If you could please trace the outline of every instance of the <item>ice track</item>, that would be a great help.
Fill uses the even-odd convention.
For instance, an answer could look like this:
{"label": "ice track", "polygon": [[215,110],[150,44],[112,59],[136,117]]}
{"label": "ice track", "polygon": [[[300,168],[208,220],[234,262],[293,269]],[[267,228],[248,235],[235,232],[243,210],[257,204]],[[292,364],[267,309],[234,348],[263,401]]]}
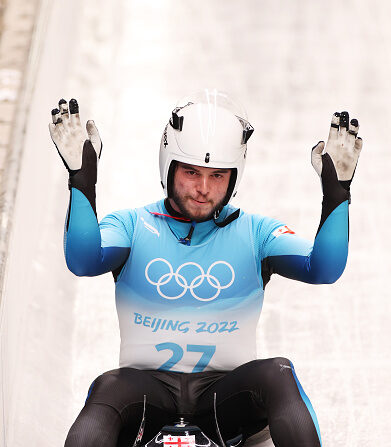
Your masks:
{"label": "ice track", "polygon": [[256,131],[249,144],[247,167],[235,203],[247,211],[278,217],[305,238],[314,238],[320,217],[321,189],[317,175],[310,165],[310,149],[318,140],[327,138],[330,117],[334,111],[346,110],[359,119],[364,146],[352,186],[352,202],[350,210],[350,255],[345,273],[335,285],[313,286],[274,277],[267,287],[258,335],[260,357],[283,356],[290,358],[319,418],[324,447],[391,446],[389,416],[391,364],[390,355],[390,251],[391,155],[389,140],[391,81],[391,2],[376,0],[314,2],[309,0],[183,1],[69,0],[52,2],[47,30],[38,37],[45,40],[26,126],[23,161],[11,239],[1,313],[1,360],[2,388],[0,446],[5,447],[39,447],[63,445],[67,431],[82,406],[90,382],[103,371],[117,367],[119,338],[115,311],[113,281],[109,274],[99,278],[75,278],[66,268],[62,251],[62,233],[68,198],[66,173],[48,135],[50,111],[61,97],[79,99],[83,121],[94,118],[103,140],[103,154],[99,168],[97,209],[100,217],[115,209],[140,206],[161,197],[157,155],[162,130],[177,99],[191,91],[210,85],[227,91],[241,100]]}

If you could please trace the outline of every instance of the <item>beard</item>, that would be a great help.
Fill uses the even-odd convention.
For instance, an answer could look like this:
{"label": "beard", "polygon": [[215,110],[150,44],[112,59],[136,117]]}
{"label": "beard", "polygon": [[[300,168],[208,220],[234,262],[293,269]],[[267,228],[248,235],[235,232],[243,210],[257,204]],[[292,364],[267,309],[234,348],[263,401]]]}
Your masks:
{"label": "beard", "polygon": [[[213,218],[216,212],[220,212],[223,207],[224,199],[215,204],[208,212],[202,215],[195,213],[191,211],[190,207],[187,206],[187,201],[193,199],[189,196],[181,196],[178,192],[174,186],[171,199],[175,202],[181,213],[184,217],[196,222],[203,222],[209,220]],[[212,204],[214,202],[209,202]]]}

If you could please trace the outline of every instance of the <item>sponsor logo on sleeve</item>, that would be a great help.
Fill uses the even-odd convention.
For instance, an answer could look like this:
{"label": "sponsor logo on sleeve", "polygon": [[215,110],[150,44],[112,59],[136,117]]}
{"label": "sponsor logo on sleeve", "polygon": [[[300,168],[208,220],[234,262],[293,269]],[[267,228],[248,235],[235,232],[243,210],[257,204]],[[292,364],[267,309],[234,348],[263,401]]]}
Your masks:
{"label": "sponsor logo on sleeve", "polygon": [[278,228],[272,232],[273,236],[277,237],[276,238],[284,234],[295,234],[295,232],[285,225]]}
{"label": "sponsor logo on sleeve", "polygon": [[151,225],[145,221],[143,217],[141,217],[141,221],[142,220],[145,227],[148,230],[152,233],[158,236],[159,238],[160,234],[159,231]]}

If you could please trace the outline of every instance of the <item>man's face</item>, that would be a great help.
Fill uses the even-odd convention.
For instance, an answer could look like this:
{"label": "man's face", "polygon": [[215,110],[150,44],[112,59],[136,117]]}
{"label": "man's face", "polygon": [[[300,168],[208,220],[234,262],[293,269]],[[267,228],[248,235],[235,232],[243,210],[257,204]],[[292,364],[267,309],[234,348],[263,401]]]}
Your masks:
{"label": "man's face", "polygon": [[173,188],[173,197],[169,198],[171,206],[186,217],[197,222],[204,221],[212,218],[215,211],[221,208],[222,204],[227,192],[231,173],[231,169],[222,169],[201,167],[178,162],[174,175]]}

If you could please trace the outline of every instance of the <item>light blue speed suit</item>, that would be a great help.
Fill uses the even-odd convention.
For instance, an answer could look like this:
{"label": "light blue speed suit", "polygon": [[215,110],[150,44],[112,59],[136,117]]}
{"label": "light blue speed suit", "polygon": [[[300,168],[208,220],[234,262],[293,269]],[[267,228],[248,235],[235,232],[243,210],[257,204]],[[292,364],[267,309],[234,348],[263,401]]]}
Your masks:
{"label": "light blue speed suit", "polygon": [[[217,227],[213,220],[196,224],[190,246],[180,243],[179,239],[187,235],[192,224],[160,215],[168,214],[163,201],[139,209],[120,211],[105,217],[98,227],[95,216],[88,201],[80,191],[73,189],[66,245],[66,258],[68,266],[75,274],[91,276],[121,269],[116,274],[116,299],[121,335],[120,366],[194,372],[212,369],[229,370],[256,358],[255,332],[262,306],[265,285],[272,272],[314,284],[334,282],[343,272],[347,255],[347,202],[340,204],[328,218],[317,235],[314,244],[288,232],[288,228],[276,220],[242,212],[238,218],[223,228]],[[220,216],[219,222],[234,211],[230,206],[226,206]],[[192,345],[193,353],[186,352],[186,345]]]}
{"label": "light blue speed suit", "polygon": [[[107,216],[98,224],[91,200],[73,186],[65,234],[65,253],[67,265],[72,272],[80,276],[93,276],[112,271],[116,282],[116,300],[121,336],[120,367],[194,373],[205,371],[228,371],[257,358],[255,332],[262,306],[265,285],[273,273],[312,284],[331,283],[336,281],[344,270],[348,252],[348,200],[324,200],[321,223],[313,243],[298,237],[282,223],[270,218],[240,212],[239,217],[225,226],[217,226],[213,219],[199,224],[170,216],[163,200],[139,209],[118,211]],[[318,424],[311,404],[298,382],[291,364],[300,394],[310,413],[320,440]],[[222,222],[236,210],[227,204],[221,213],[217,222]],[[182,242],[192,226],[194,230],[189,245]]]}

